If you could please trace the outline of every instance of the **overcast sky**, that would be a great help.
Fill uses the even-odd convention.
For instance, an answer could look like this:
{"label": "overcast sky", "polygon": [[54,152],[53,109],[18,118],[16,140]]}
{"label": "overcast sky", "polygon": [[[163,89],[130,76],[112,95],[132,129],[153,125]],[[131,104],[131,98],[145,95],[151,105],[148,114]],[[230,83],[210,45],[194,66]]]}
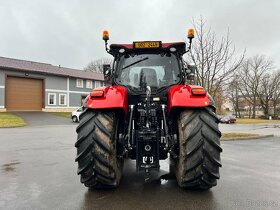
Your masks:
{"label": "overcast sky", "polygon": [[111,57],[105,52],[102,37],[102,31],[107,28],[110,33],[110,43],[129,43],[136,40],[184,41],[187,29],[191,27],[192,19],[199,19],[201,15],[216,33],[218,37],[226,34],[228,27],[230,31],[230,36],[237,50],[241,51],[246,47],[247,55],[262,54],[269,56],[275,61],[276,66],[280,69],[280,0],[274,0],[263,1],[257,0],[140,0],[34,0],[0,0],[0,56],[49,63],[66,67],[81,69],[92,60],[104,57]]}

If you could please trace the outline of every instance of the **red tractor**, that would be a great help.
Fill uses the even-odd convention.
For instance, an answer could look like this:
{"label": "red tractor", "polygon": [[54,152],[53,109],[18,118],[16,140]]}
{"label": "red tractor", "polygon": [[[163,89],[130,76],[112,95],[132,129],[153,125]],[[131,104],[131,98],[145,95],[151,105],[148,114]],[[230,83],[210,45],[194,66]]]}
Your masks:
{"label": "red tractor", "polygon": [[219,170],[221,166],[220,155],[222,151],[220,140],[221,133],[218,128],[219,121],[216,114],[213,100],[203,87],[188,84],[194,77],[195,70],[193,66],[184,67],[182,56],[191,49],[191,43],[194,36],[194,30],[190,29],[188,34],[189,44],[187,50],[185,42],[165,43],[158,41],[133,42],[133,44],[112,44],[109,49],[106,44],[110,37],[107,31],[103,31],[103,38],[107,52],[114,57],[113,67],[104,64],[104,76],[107,86],[93,89],[86,103],[86,108],[80,116],[80,123],[77,129],[78,138],[75,145],[77,149],[78,172],[82,184],[90,188],[113,188],[119,185],[122,175],[123,164],[125,157],[136,161],[136,171],[144,171],[148,177],[150,171],[154,170],[159,171],[159,160],[169,159],[175,164],[171,168],[175,174],[179,187],[191,189],[208,189],[216,185],[219,178]]}

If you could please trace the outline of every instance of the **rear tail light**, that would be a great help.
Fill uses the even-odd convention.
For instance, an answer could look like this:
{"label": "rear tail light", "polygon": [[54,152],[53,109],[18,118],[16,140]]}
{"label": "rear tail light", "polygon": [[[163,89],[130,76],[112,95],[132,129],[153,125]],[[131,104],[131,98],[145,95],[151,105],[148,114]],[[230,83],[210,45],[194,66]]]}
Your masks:
{"label": "rear tail light", "polygon": [[102,90],[93,90],[90,94],[90,95],[92,98],[97,97],[103,97],[104,95],[104,91]]}
{"label": "rear tail light", "polygon": [[206,92],[204,88],[193,88],[192,91],[192,95],[202,96],[206,95]]}

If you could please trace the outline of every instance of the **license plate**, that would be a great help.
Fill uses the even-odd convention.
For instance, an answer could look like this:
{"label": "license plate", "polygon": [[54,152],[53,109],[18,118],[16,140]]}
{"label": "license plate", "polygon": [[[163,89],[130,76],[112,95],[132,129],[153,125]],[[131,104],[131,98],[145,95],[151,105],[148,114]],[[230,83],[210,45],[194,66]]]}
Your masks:
{"label": "license plate", "polygon": [[134,42],[133,45],[134,43],[134,48],[160,48],[161,46],[161,42],[159,41],[145,41],[143,42]]}

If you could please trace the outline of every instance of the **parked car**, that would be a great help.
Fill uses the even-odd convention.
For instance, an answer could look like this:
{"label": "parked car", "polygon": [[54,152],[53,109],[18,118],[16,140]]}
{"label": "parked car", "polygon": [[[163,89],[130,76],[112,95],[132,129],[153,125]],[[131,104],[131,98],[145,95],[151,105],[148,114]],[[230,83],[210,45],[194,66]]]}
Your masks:
{"label": "parked car", "polygon": [[217,115],[218,120],[220,121],[223,117],[223,115]]}
{"label": "parked car", "polygon": [[236,122],[236,118],[234,116],[230,115],[227,115],[223,116],[220,120],[221,123],[226,123],[230,124],[231,123],[235,123]]}
{"label": "parked car", "polygon": [[81,107],[80,107],[76,110],[72,112],[71,117],[72,121],[76,123],[77,122],[79,122],[79,117],[84,108],[82,105]]}

